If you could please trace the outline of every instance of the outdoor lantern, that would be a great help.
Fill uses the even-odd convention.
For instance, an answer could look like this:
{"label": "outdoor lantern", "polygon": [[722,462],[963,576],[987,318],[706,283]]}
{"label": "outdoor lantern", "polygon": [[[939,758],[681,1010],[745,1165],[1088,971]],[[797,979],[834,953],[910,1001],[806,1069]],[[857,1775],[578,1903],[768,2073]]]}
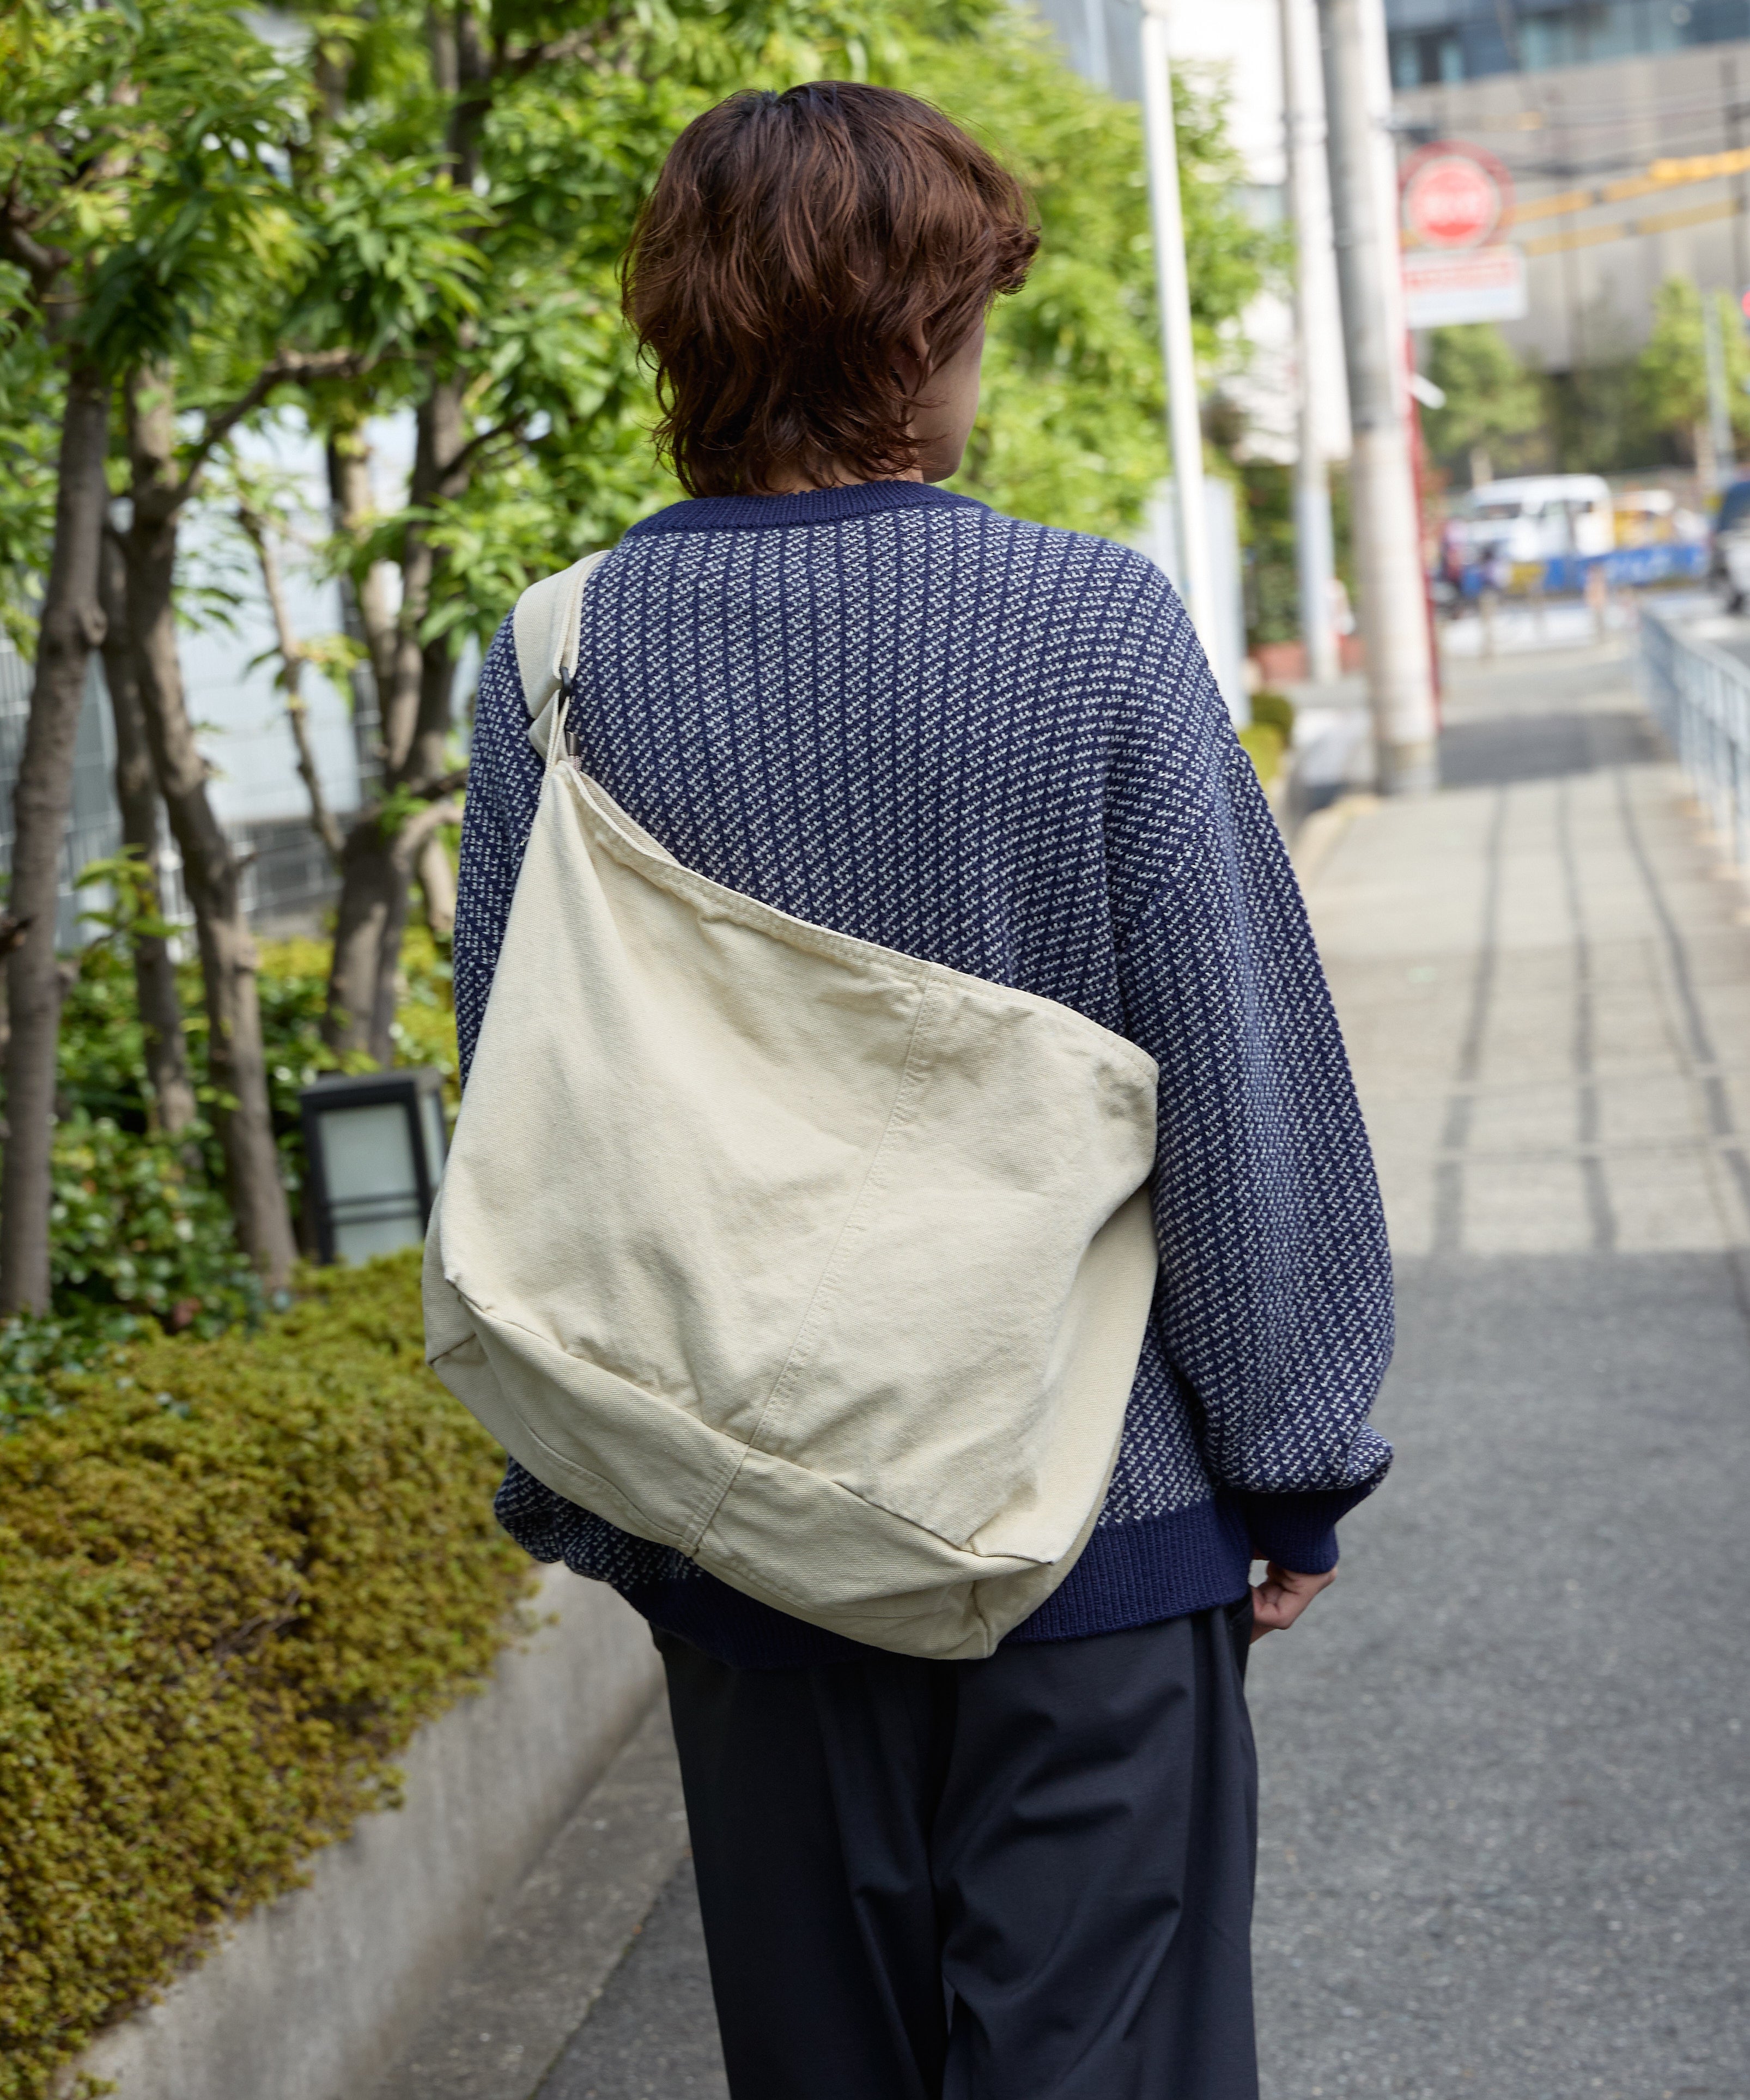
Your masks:
{"label": "outdoor lantern", "polygon": [[447,1149],[440,1074],[433,1068],[414,1068],[324,1079],[302,1090],[299,1097],[320,1261],[359,1261],[421,1242]]}

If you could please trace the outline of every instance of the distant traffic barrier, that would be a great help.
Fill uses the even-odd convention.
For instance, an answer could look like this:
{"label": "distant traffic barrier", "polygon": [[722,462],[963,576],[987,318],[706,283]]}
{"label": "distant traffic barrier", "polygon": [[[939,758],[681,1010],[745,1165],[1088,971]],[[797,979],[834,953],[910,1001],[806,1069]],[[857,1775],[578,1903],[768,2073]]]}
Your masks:
{"label": "distant traffic barrier", "polygon": [[1680,763],[1707,805],[1717,832],[1740,871],[1750,872],[1750,666],[1693,629],[1688,632],[1650,604],[1642,607],[1641,651],[1643,694]]}
{"label": "distant traffic barrier", "polygon": [[1708,572],[1708,551],[1704,544],[1692,542],[1663,542],[1634,547],[1623,547],[1593,557],[1565,555],[1551,558],[1545,567],[1543,588],[1550,593],[1584,591],[1587,574],[1594,567],[1602,569],[1611,589],[1634,589],[1704,578]]}
{"label": "distant traffic barrier", "polygon": [[[1541,561],[1513,562],[1506,583],[1506,589],[1514,596],[1581,595],[1591,572],[1601,570],[1610,589],[1641,589],[1704,579],[1708,571],[1708,549],[1701,543],[1672,541],[1620,548],[1598,555],[1563,554]],[[1466,601],[1479,598],[1489,581],[1484,566],[1479,562],[1466,568],[1458,589]]]}

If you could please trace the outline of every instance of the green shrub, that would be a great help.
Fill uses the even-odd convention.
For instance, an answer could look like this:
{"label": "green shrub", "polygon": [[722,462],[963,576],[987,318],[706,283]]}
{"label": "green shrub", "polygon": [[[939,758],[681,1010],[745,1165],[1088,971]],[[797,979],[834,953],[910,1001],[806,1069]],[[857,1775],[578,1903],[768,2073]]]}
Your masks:
{"label": "green shrub", "polygon": [[[1235,462],[1241,501],[1240,514],[1247,646],[1294,640],[1300,632],[1292,466],[1268,459],[1242,459]],[[1241,441],[1244,423],[1232,433],[1231,443]]]}
{"label": "green shrub", "polygon": [[48,1375],[62,1410],[0,1438],[0,2100],[37,2100],[94,2032],[160,1983],[223,1912],[261,1901],[295,1882],[300,1858],[393,1793],[388,1761],[415,1727],[489,1668],[528,1566],[496,1529],[489,1499],[501,1458],[491,1441],[441,1389],[422,1363],[417,1253],[360,1268],[321,1272],[292,1309],[212,1339],[152,1333],[116,1347],[100,1366]]}
{"label": "green shrub", "polygon": [[[52,1302],[50,1315],[0,1322],[0,1431],[64,1405],[53,1374],[100,1365],[112,1346],[137,1338],[152,1323],[209,1338],[231,1324],[258,1321],[263,1308],[260,1285],[239,1246],[223,1187],[223,1162],[214,1131],[204,1119],[170,1144],[152,1124],[131,963],[120,916],[110,931],[82,950],[63,1009],[59,1041],[51,1247]],[[324,1071],[371,1069],[368,1057],[336,1057],[320,1037],[330,950],[327,941],[302,939],[262,944],[258,983],[271,1098],[284,1178],[295,1220],[306,1171],[297,1096]],[[393,1033],[397,1062],[432,1065],[443,1073],[452,1110],[456,1101],[456,1058],[450,964],[424,927],[411,927],[403,944],[403,991]],[[199,967],[189,963],[179,973],[191,1057],[197,1074],[205,1067],[205,1021]]]}
{"label": "green shrub", "polygon": [[1291,741],[1295,718],[1294,705],[1285,693],[1266,688],[1256,692],[1250,696],[1250,718],[1253,725],[1272,727],[1278,731],[1285,743]]}
{"label": "green shrub", "polygon": [[51,1265],[52,1310],[46,1317],[15,1317],[0,1324],[0,1432],[64,1404],[55,1373],[77,1374],[104,1365],[115,1348],[161,1327],[209,1338],[237,1321],[256,1323],[265,1304],[259,1279],[238,1244],[227,1205],[203,1167],[201,1127],[174,1145],[156,1132],[131,1128],[76,1106],[56,1125],[51,1155]]}
{"label": "green shrub", "polygon": [[[297,1129],[297,1091],[325,1070],[371,1069],[371,1061],[361,1053],[341,1061],[322,1043],[320,1033],[332,951],[328,940],[296,938],[262,944],[258,982],[275,1114],[290,1136]],[[424,926],[414,924],[404,933],[400,958],[400,992],[391,1033],[395,1064],[431,1065],[443,1074],[452,1113],[459,1099],[452,968],[447,956]]]}
{"label": "green shrub", "polygon": [[190,1327],[205,1339],[239,1320],[258,1317],[263,1304],[259,1281],[236,1241],[228,1207],[217,1187],[162,1136],[126,1131],[111,1118],[77,1112],[56,1127],[52,1158],[51,1276],[58,1304],[73,1296],[151,1314],[174,1331]]}
{"label": "green shrub", "polygon": [[1262,786],[1267,789],[1279,771],[1287,743],[1281,730],[1272,724],[1254,721],[1238,731],[1239,741],[1250,759]]}
{"label": "green shrub", "polygon": [[152,1323],[139,1316],[86,1300],[75,1300],[70,1311],[43,1317],[16,1317],[0,1323],[0,1434],[33,1417],[60,1411],[64,1373],[76,1378],[111,1362],[117,1348],[150,1331]]}

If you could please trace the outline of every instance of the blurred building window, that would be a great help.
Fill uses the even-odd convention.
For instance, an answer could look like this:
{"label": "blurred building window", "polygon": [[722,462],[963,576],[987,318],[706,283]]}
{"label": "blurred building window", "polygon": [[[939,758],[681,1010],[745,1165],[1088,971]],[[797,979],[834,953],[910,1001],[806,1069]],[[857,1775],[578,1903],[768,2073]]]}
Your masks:
{"label": "blurred building window", "polygon": [[1579,0],[1542,6],[1532,0],[1386,0],[1394,82],[1402,90],[1515,72],[1535,72],[1750,38],[1750,0]]}

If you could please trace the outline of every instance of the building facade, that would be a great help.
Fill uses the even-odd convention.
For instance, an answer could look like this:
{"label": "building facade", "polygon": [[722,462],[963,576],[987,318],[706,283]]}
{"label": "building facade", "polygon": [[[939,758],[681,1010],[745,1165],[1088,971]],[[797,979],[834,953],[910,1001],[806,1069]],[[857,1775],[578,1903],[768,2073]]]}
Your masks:
{"label": "building facade", "polygon": [[1504,329],[1510,341],[1559,373],[1632,355],[1646,340],[1659,285],[1673,275],[1742,298],[1750,278],[1750,0],[1593,0],[1593,4],[1539,7],[1529,0],[1386,0],[1397,126],[1404,144],[1457,139],[1493,152],[1511,174],[1519,209],[1508,235],[1527,255],[1529,312]]}

